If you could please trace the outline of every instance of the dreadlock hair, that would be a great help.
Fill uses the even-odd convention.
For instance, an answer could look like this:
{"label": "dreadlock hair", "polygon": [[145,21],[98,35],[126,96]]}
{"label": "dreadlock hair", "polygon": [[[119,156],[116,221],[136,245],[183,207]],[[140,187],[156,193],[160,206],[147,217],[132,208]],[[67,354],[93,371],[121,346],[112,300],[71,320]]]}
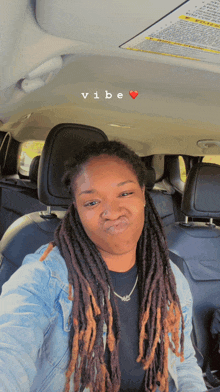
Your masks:
{"label": "dreadlock hair", "polygon": [[[69,284],[69,299],[73,301],[72,314],[74,335],[73,335],[71,356],[66,376],[66,392],[70,391],[70,379],[74,378],[74,392],[83,391],[84,387],[89,387],[92,392],[118,392],[120,388],[119,346],[120,332],[119,313],[108,268],[95,245],[86,234],[82,225],[76,208],[72,203],[55,233],[55,239],[51,246],[57,245],[67,264]],[[175,279],[170,265],[166,240],[161,221],[150,195],[146,192],[145,222],[142,233],[137,245],[137,265],[139,279],[138,283],[140,303],[139,316],[139,355],[136,362],[141,362],[145,371],[144,382],[144,392],[155,392],[158,385],[161,392],[168,392],[169,388],[168,377],[168,351],[169,347],[183,362],[184,330],[184,321],[180,303],[177,293]],[[105,155],[117,158],[125,162],[136,175],[140,186],[144,186],[146,178],[146,169],[142,161],[135,153],[122,143],[115,141],[94,143],[87,146],[67,166],[67,170],[63,179],[64,184],[74,191],[74,181],[86,163],[94,157]],[[108,370],[104,360],[104,354],[103,329],[105,323],[107,327],[107,343],[110,353],[110,364]],[[113,320],[116,325],[113,331]]]}

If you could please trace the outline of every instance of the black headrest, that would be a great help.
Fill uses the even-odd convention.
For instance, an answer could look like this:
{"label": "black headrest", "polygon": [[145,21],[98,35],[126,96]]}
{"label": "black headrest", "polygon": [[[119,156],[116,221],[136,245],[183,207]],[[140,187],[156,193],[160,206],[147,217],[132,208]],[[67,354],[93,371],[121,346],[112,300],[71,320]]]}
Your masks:
{"label": "black headrest", "polygon": [[215,164],[209,163],[199,163],[192,167],[188,175],[186,183],[185,188],[181,209],[184,214],[191,217],[210,218],[220,217],[220,166]]}
{"label": "black headrest", "polygon": [[65,207],[70,204],[71,198],[68,192],[63,187],[61,182],[64,172],[64,163],[75,154],[81,150],[83,146],[92,142],[100,142],[108,140],[107,136],[100,130],[96,128],[84,125],[66,123],[57,125],[51,130],[46,139],[40,160],[38,175],[38,199],[44,204],[48,206],[58,206]]}
{"label": "black headrest", "polygon": [[35,157],[32,160],[31,165],[30,163],[29,174],[29,178],[31,181],[32,182],[37,184],[38,172],[40,157],[40,155]]}
{"label": "black headrest", "polygon": [[146,189],[149,191],[151,191],[153,188],[155,184],[156,179],[156,175],[155,171],[153,167],[146,167],[147,171],[147,176]]}

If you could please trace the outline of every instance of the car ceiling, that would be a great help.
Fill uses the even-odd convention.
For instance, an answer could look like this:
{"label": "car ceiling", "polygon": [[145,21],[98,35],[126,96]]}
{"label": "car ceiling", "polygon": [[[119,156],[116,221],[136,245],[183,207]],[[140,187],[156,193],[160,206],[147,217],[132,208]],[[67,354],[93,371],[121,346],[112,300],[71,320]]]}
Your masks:
{"label": "car ceiling", "polygon": [[[44,139],[54,125],[64,122],[71,122],[95,126],[103,130],[110,139],[119,138],[134,148],[140,155],[163,154],[175,154],[204,155],[205,151],[196,145],[198,140],[209,139],[220,140],[220,126],[219,105],[220,91],[219,64],[122,49],[120,46],[152,25],[183,3],[176,0],[163,1],[159,0],[118,1],[88,0],[75,1],[69,0],[40,0],[36,1],[16,0],[7,4],[0,0],[0,32],[3,38],[0,53],[1,65],[0,118],[3,123],[1,130],[10,131],[16,140]],[[59,69],[42,77],[46,85],[32,92],[26,92],[21,88],[22,82],[32,71],[53,58],[60,60],[62,64]],[[220,154],[219,147],[213,146],[208,149],[208,154]],[[136,99],[132,99],[129,93],[130,89],[139,93]],[[111,99],[105,99],[106,90],[113,95]],[[85,100],[81,94],[90,93]],[[117,98],[118,93],[124,94],[122,99]],[[93,99],[96,91],[100,99]]]}

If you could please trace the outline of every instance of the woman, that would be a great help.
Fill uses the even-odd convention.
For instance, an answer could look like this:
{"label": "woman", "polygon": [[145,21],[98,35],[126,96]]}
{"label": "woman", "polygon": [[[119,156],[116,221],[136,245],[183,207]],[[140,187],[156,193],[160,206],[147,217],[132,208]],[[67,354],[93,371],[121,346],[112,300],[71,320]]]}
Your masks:
{"label": "woman", "polygon": [[187,282],[178,269],[169,261],[167,247],[160,219],[149,195],[144,188],[146,175],[145,168],[138,156],[121,143],[113,141],[90,145],[84,149],[68,167],[63,181],[72,193],[73,201],[55,234],[54,242],[41,248],[34,254],[26,257],[22,266],[3,287],[0,305],[0,368],[1,392],[36,391],[52,392],[69,391],[162,391],[202,392],[206,390],[201,371],[197,365],[190,339],[191,325],[191,297]]}

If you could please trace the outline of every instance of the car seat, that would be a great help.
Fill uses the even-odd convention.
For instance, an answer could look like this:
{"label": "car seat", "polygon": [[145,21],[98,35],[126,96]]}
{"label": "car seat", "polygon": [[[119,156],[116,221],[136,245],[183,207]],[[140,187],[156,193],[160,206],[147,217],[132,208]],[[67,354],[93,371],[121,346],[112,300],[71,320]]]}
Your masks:
{"label": "car seat", "polygon": [[[33,212],[25,215],[14,221],[12,225],[7,229],[0,242],[0,293],[3,284],[16,270],[21,264],[26,254],[35,252],[40,246],[51,241],[55,230],[60,221],[63,217],[66,209],[71,201],[70,195],[62,186],[61,179],[64,172],[64,162],[74,155],[85,145],[93,141],[99,142],[108,140],[106,135],[100,130],[93,127],[82,125],[66,123],[57,125],[48,134],[40,159],[38,173],[38,180],[37,184],[39,201],[44,205],[47,206],[47,210],[42,212]],[[51,212],[51,207],[56,207],[55,211]]]}
{"label": "car seat", "polygon": [[41,204],[38,199],[37,192],[37,177],[39,161],[40,156],[36,156],[32,161],[29,171],[29,178],[21,179],[18,175],[6,176],[0,180],[0,240],[3,235],[9,226],[17,219],[25,214],[37,211],[41,208]]}
{"label": "car seat", "polygon": [[[185,216],[185,222],[178,222],[166,227],[165,228],[171,260],[178,266],[185,276],[189,284],[192,293],[193,301],[193,340],[204,358],[204,362],[203,369],[205,369],[207,360],[210,354],[211,340],[210,325],[213,312],[220,305],[220,228],[213,223],[213,218],[220,218],[220,166],[209,163],[199,163],[192,167],[190,171],[186,182],[181,209]],[[201,220],[189,222],[188,217]],[[208,218],[208,223],[203,221]]]}

